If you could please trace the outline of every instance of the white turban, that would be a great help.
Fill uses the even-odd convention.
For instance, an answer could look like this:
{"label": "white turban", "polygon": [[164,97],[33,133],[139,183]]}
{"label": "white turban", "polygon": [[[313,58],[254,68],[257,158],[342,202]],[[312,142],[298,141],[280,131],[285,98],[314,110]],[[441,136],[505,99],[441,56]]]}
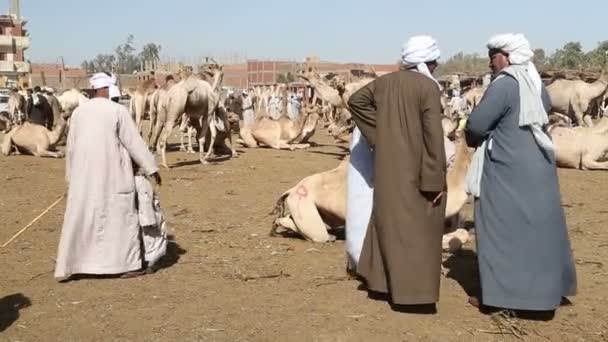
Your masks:
{"label": "white turban", "polygon": [[530,46],[530,44],[523,34],[503,34],[492,37],[487,44],[488,49],[497,49],[506,53],[509,55],[509,59],[512,64],[524,65],[531,61],[534,54]]}
{"label": "white turban", "polygon": [[115,85],[111,85],[109,88],[109,98],[111,99],[116,97],[120,97],[121,95],[120,89]]}
{"label": "white turban", "polygon": [[510,63],[514,65],[522,65],[526,67],[532,81],[539,92],[542,85],[542,81],[536,68],[531,61],[534,54],[529,42],[523,34],[501,34],[493,37],[488,41],[487,46],[488,49],[496,49],[508,54]]}
{"label": "white turban", "polygon": [[115,85],[116,80],[115,77],[109,76],[107,74],[103,73],[96,73],[91,77],[90,82],[91,88],[95,89],[99,89],[109,87],[113,85]]}
{"label": "white turban", "polygon": [[403,63],[408,66],[416,66],[418,71],[435,81],[441,89],[438,83],[432,75],[426,64],[426,63],[434,61],[440,58],[440,51],[435,39],[429,36],[421,35],[412,37],[403,45],[401,54]]}

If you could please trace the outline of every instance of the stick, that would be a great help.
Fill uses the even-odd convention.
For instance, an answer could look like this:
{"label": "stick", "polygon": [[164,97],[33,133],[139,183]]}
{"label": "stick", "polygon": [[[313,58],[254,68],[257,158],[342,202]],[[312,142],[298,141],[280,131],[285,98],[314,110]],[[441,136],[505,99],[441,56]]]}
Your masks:
{"label": "stick", "polygon": [[30,227],[34,224],[40,219],[54,207],[63,199],[65,195],[61,195],[58,199],[45,210],[38,216],[34,219],[27,225],[10,238],[9,240],[2,245],[2,248],[6,247],[9,244],[18,237],[22,234]]}

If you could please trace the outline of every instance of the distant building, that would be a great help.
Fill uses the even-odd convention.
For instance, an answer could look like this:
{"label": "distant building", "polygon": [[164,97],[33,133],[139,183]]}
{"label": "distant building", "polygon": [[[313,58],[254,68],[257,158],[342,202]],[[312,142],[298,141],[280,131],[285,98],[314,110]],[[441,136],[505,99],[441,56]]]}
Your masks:
{"label": "distant building", "polygon": [[9,14],[0,15],[0,73],[1,79],[0,83],[5,83],[2,85],[15,85],[20,81],[24,83],[24,78],[30,73],[30,65],[25,59],[25,50],[30,47],[30,38],[25,27],[27,22],[24,18],[20,16],[19,4],[19,0],[12,0],[8,2],[10,6]]}

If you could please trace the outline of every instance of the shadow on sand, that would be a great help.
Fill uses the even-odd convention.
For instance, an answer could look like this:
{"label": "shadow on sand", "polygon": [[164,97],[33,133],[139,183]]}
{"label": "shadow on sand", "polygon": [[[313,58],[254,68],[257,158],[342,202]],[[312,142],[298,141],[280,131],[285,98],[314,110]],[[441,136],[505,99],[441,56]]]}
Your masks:
{"label": "shadow on sand", "polygon": [[27,297],[21,293],[17,293],[19,294],[15,294],[3,297],[0,301],[0,332],[4,331],[20,318],[20,310],[27,307],[31,306],[31,300]]}

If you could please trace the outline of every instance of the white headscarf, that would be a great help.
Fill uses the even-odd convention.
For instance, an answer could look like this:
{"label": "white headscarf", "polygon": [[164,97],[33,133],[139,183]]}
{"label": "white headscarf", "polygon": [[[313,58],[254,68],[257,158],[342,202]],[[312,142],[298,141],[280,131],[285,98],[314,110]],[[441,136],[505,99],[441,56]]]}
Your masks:
{"label": "white headscarf", "polygon": [[103,73],[97,73],[95,74],[91,77],[90,82],[91,88],[95,89],[99,89],[109,87],[113,85],[115,85],[116,79],[102,72]]}
{"label": "white headscarf", "polygon": [[523,34],[502,34],[491,37],[487,44],[488,49],[496,49],[504,52],[508,54],[509,61],[514,65],[521,65],[527,67],[528,73],[532,81],[538,90],[540,91],[542,84],[541,78],[537,70],[531,60],[534,54],[529,42]]}
{"label": "white headscarf", "polygon": [[403,63],[408,66],[415,66],[418,71],[436,82],[441,90],[441,87],[437,81],[432,75],[426,64],[428,62],[434,61],[440,58],[440,51],[435,39],[429,36],[422,35],[412,37],[403,45],[401,54]]}
{"label": "white headscarf", "polygon": [[121,95],[120,89],[115,85],[111,85],[109,88],[109,98],[111,99],[116,97],[120,97]]}

